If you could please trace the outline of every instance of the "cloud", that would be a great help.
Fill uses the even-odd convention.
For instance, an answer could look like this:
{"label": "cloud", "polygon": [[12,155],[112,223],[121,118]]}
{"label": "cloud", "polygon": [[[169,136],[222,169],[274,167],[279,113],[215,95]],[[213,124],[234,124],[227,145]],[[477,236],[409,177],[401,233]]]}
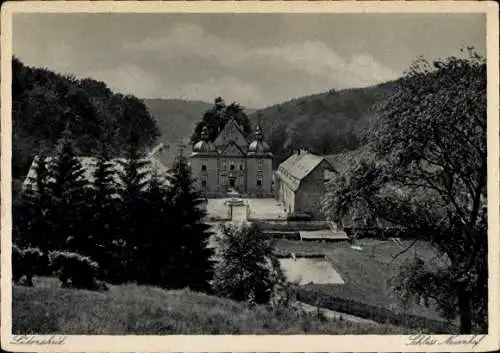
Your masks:
{"label": "cloud", "polygon": [[[179,98],[197,97],[198,99],[210,102],[216,97],[220,96],[229,102],[236,101],[252,107],[260,103],[263,97],[260,89],[256,86],[242,81],[238,78],[233,76],[226,76],[218,78],[210,78],[202,82],[183,85],[178,89]],[[173,98],[175,93],[171,92]]]}
{"label": "cloud", "polygon": [[89,77],[106,82],[109,87],[117,92],[133,94],[143,98],[152,97],[179,98],[211,101],[219,95],[247,106],[261,107],[304,95],[317,93],[333,88],[337,89],[367,86],[396,78],[399,74],[385,66],[369,53],[361,52],[347,55],[314,37],[300,40],[292,38],[261,43],[253,42],[246,37],[213,35],[196,23],[171,21],[159,29],[143,35],[117,37],[109,31],[103,33],[103,38],[88,35],[82,37],[81,30],[70,29],[66,32],[52,30],[43,41],[32,39],[31,31],[23,31],[15,47],[16,54],[29,65],[45,66],[58,72],[71,73],[79,77]]}
{"label": "cloud", "polygon": [[268,47],[246,47],[227,39],[223,39],[205,32],[197,24],[183,23],[176,26],[159,38],[150,38],[138,42],[125,44],[126,50],[160,55],[164,58],[172,58],[180,55],[195,57],[208,61],[214,61],[219,65],[228,69],[241,72],[258,68],[259,70],[300,71],[309,75],[329,79],[336,88],[356,87],[370,85],[397,78],[399,74],[384,66],[368,53],[359,53],[349,58],[345,58],[324,43],[317,41],[296,42]]}

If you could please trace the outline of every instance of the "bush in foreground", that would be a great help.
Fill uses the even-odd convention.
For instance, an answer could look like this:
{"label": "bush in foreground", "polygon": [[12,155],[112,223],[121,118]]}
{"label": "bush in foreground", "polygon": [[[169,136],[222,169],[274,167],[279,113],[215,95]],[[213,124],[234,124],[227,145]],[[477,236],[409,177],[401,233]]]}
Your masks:
{"label": "bush in foreground", "polygon": [[86,257],[76,253],[55,251],[49,253],[50,267],[61,282],[63,287],[68,287],[82,289],[89,289],[96,290],[100,288],[95,277],[99,268],[98,264],[88,257]]}
{"label": "bush in foreground", "polygon": [[28,248],[22,249],[15,245],[12,245],[12,275],[13,281],[17,283],[24,277],[26,285],[33,286],[33,277],[38,274],[38,270],[42,267],[43,263],[43,254],[40,249],[36,248]]}

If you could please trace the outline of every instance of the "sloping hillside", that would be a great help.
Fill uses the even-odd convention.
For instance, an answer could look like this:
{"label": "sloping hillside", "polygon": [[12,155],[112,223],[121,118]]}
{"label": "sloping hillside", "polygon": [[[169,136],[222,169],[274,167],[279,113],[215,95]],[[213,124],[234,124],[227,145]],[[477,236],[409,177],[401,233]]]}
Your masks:
{"label": "sloping hillside", "polygon": [[[352,150],[360,146],[359,135],[369,124],[374,115],[372,108],[390,94],[395,82],[389,82],[371,87],[336,91],[332,90],[324,93],[298,98],[279,104],[271,106],[260,111],[261,115],[261,122],[268,141],[270,142],[278,163],[282,161],[291,153],[293,148],[305,148],[320,155],[333,154],[346,150]],[[254,113],[250,115],[251,123],[256,124],[258,114]]]}
{"label": "sloping hillside", "polygon": [[149,111],[156,119],[164,141],[171,143],[175,143],[190,136],[194,128],[195,123],[200,120],[203,113],[207,110],[211,108],[212,104],[207,102],[175,99],[142,99]]}
{"label": "sloping hillside", "polygon": [[[213,107],[213,103],[199,101],[175,99],[142,99],[151,115],[155,117],[161,132],[160,140],[170,146],[159,158],[165,166],[170,166],[178,152],[180,143],[184,144],[186,149],[186,153],[190,152],[189,140],[194,130],[196,123],[200,121],[204,113],[208,110]],[[254,113],[257,110],[250,108],[244,108],[246,114]]]}
{"label": "sloping hillside", "polygon": [[300,314],[291,309],[273,310],[265,306],[258,306],[251,308],[244,304],[225,299],[185,290],[165,290],[155,287],[130,285],[112,286],[108,292],[96,292],[60,288],[58,280],[51,278],[36,278],[35,287],[13,286],[13,332],[17,334],[134,334],[297,334],[307,333],[328,334],[403,334],[405,329],[383,326],[374,326],[367,324],[358,324],[337,320],[326,320],[311,314]]}
{"label": "sloping hillside", "polygon": [[146,149],[156,141],[159,136],[159,130],[155,121],[148,112],[142,101],[131,95],[123,95],[112,91],[102,82],[91,79],[82,79],[67,75],[58,74],[47,69],[26,66],[16,58],[12,58],[12,65],[12,168],[14,192],[19,191],[19,185],[25,177],[34,156],[43,151],[50,153],[67,125],[73,138],[75,152],[82,156],[94,156],[102,149],[102,142],[106,140],[107,153],[113,157],[122,155],[127,147],[131,134],[135,133],[140,148]]}

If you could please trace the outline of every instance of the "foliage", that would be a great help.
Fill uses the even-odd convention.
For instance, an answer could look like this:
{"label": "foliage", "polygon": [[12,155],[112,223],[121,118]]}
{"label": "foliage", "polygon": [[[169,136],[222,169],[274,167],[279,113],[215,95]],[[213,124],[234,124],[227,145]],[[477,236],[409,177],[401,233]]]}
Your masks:
{"label": "foliage", "polygon": [[116,172],[113,165],[109,160],[106,146],[103,144],[102,148],[97,160],[93,177],[94,181],[89,192],[89,197],[86,209],[85,219],[87,220],[88,244],[88,250],[85,254],[94,259],[99,265],[99,272],[98,277],[108,279],[113,276],[113,264],[114,256],[113,241],[117,236],[117,225],[119,205],[119,201],[116,197],[118,190],[118,186],[114,177]]}
{"label": "foliage", "polygon": [[99,288],[95,275],[96,276],[99,266],[97,263],[88,257],[73,252],[53,251],[49,253],[50,267],[55,275],[58,277],[61,282],[63,287],[68,287],[80,289],[91,289],[95,290]]}
{"label": "foliage", "polygon": [[249,225],[244,224],[240,227],[221,224],[221,230],[223,234],[219,250],[220,262],[216,264],[213,285],[214,290],[218,295],[240,301],[247,301],[259,304],[268,303],[277,295],[284,295],[278,292],[283,289],[286,279],[281,269],[280,265],[273,252],[273,245],[258,228],[255,224]]}
{"label": "foliage", "polygon": [[51,177],[48,181],[50,189],[52,201],[50,210],[53,214],[52,232],[49,242],[49,249],[54,250],[61,249],[82,250],[86,252],[84,248],[88,244],[87,235],[84,231],[83,223],[85,222],[83,215],[85,204],[85,190],[88,185],[88,181],[84,175],[84,170],[80,162],[74,153],[71,136],[71,132],[67,126],[58,144],[55,156],[48,161],[48,166]]}
{"label": "foliage", "polygon": [[[486,160],[486,65],[484,60],[471,51],[468,57],[454,57],[430,63],[422,59],[418,60],[396,87],[394,94],[378,107],[379,116],[366,138],[373,155],[356,163],[347,171],[331,181],[325,207],[332,220],[339,221],[352,209],[369,209],[379,217],[417,233],[431,241],[435,248],[449,258],[451,264],[447,271],[432,274],[426,271],[424,277],[430,280],[454,302],[455,314],[460,317],[462,333],[470,333],[473,329],[473,321],[481,331],[486,329],[485,321],[474,319],[487,316],[487,277],[486,257],[487,253],[486,184],[487,169]],[[410,285],[407,290],[418,296],[430,298],[429,292]],[[443,311],[448,313],[447,303],[443,303]]]}
{"label": "foliage", "polygon": [[146,185],[146,170],[150,162],[144,158],[138,147],[138,135],[132,132],[129,138],[127,154],[125,159],[118,162],[122,168],[118,173],[119,184],[118,193],[120,201],[118,215],[119,219],[116,224],[116,233],[117,237],[112,240],[115,248],[114,261],[117,267],[113,269],[113,282],[121,282],[129,280],[137,280],[140,275],[140,269],[136,266],[137,254],[138,250],[142,243],[140,235],[143,231],[143,227],[148,223],[148,215],[145,208],[146,200],[144,196],[144,189]]}
{"label": "foliage", "polygon": [[179,273],[175,263],[172,261],[178,254],[179,249],[178,240],[171,228],[172,224],[172,203],[169,197],[168,188],[160,175],[154,173],[148,182],[144,196],[147,201],[144,211],[148,216],[148,220],[143,226],[141,241],[136,258],[138,267],[140,268],[140,275],[137,282],[140,284],[146,284],[155,285],[163,287],[170,287]]}
{"label": "foliage", "polygon": [[246,138],[252,133],[250,122],[242,107],[238,103],[234,102],[229,105],[226,105],[222,98],[219,97],[214,100],[214,106],[203,114],[202,120],[196,124],[194,132],[191,138],[191,142],[198,142],[201,138],[201,132],[203,127],[206,126],[209,133],[209,140],[213,142],[219,134],[224,128],[227,122],[232,118],[235,120],[242,129]]}
{"label": "foliage", "polygon": [[27,184],[24,189],[13,201],[13,243],[21,247],[31,247],[36,246],[45,251],[49,246],[49,241],[48,237],[52,232],[52,226],[54,218],[52,210],[53,201],[49,182],[50,174],[48,170],[46,159],[44,155],[40,155],[34,161],[34,175],[29,175]]}
{"label": "foliage", "polygon": [[125,150],[128,136],[131,131],[137,131],[139,135],[139,143],[141,150],[153,144],[160,133],[155,121],[141,101],[134,97],[113,93],[104,83],[89,79],[77,79],[71,76],[58,74],[43,68],[34,68],[26,66],[17,58],[12,58],[12,117],[13,129],[12,152],[12,171],[14,180],[24,179],[34,157],[44,150],[53,150],[65,126],[70,122],[75,152],[79,155],[96,155],[100,148],[99,143],[107,135],[110,157],[121,156]]}
{"label": "foliage", "polygon": [[24,276],[26,285],[33,286],[33,276],[40,274],[40,268],[44,266],[44,260],[43,253],[37,248],[26,248],[22,249],[13,244],[12,249],[12,274],[14,282],[19,282]]}
{"label": "foliage", "polygon": [[[316,154],[322,155],[335,154],[347,150],[354,150],[362,144],[360,137],[375,115],[372,107],[387,97],[391,92],[394,82],[390,82],[371,87],[327,92],[293,99],[261,110],[261,123],[266,139],[270,144],[275,158],[274,163],[280,163],[291,155],[294,149],[305,148]],[[258,118],[258,113],[251,113],[248,118],[255,124]]]}
{"label": "foliage", "polygon": [[205,212],[201,206],[203,201],[200,194],[194,187],[191,169],[185,156],[180,154],[174,163],[170,172],[169,179],[170,186],[168,196],[172,206],[169,213],[171,221],[170,231],[172,235],[170,240],[174,248],[174,252],[171,257],[175,265],[176,276],[173,288],[179,288],[188,287],[194,290],[205,291],[210,289],[209,282],[213,277],[212,251],[208,246],[208,240],[211,235],[210,226],[204,223]]}

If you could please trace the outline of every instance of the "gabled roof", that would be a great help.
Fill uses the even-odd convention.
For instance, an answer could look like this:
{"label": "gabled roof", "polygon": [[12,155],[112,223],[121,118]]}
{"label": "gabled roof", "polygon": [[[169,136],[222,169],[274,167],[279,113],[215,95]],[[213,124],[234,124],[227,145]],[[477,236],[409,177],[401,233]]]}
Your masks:
{"label": "gabled roof", "polygon": [[277,176],[288,184],[290,188],[294,191],[298,189],[302,180],[306,177],[323,162],[331,166],[329,162],[324,157],[315,155],[306,151],[301,151],[300,154],[292,154],[289,158],[279,165],[277,172]]}
{"label": "gabled roof", "polygon": [[295,178],[299,180],[304,179],[308,175],[323,161],[324,161],[330,164],[324,157],[315,155],[311,153],[305,151],[301,151],[300,154],[293,154],[279,166],[278,170],[282,169],[283,170]]}
{"label": "gabled roof", "polygon": [[246,139],[242,130],[234,119],[230,119],[226,124],[223,130],[219,134],[213,143],[217,146],[221,146],[226,145],[232,141],[241,147],[245,147],[248,145],[248,141]]}
{"label": "gabled roof", "polygon": [[246,153],[242,150],[240,146],[233,142],[230,142],[229,144],[225,146],[221,151],[220,149],[219,155],[224,156],[239,156],[244,157]]}
{"label": "gabled roof", "polygon": [[[161,181],[166,185],[168,184],[167,176],[168,170],[156,157],[148,157],[141,160],[149,162],[147,166],[145,166],[143,170],[145,173],[145,180],[150,179],[154,172],[157,174]],[[82,156],[77,158],[81,165],[84,171],[83,178],[90,183],[94,183],[94,176],[98,159],[95,157]],[[37,155],[33,161],[26,177],[23,183],[23,188],[29,187],[34,187],[33,181],[36,179],[36,169],[39,158]],[[118,171],[124,170],[121,162],[127,161],[123,158],[115,158],[109,161],[113,170]],[[46,157],[44,162],[49,163],[54,160],[54,157]],[[119,183],[118,177],[116,177],[115,182]]]}

